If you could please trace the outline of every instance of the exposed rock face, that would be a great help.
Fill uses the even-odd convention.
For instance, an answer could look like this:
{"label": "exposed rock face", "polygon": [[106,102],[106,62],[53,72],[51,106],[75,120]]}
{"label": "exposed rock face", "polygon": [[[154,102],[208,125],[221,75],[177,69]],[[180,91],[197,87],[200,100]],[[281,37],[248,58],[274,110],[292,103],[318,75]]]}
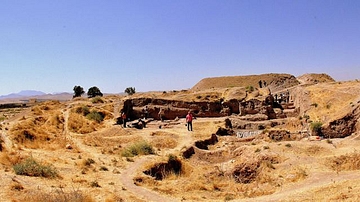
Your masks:
{"label": "exposed rock face", "polygon": [[356,125],[360,119],[360,106],[357,106],[354,110],[342,118],[337,120],[332,121],[327,125],[321,128],[321,131],[325,138],[341,138],[346,137],[357,131]]}
{"label": "exposed rock face", "polygon": [[214,101],[190,102],[186,102],[178,100],[155,99],[147,98],[135,98],[124,101],[124,105],[122,110],[127,113],[127,117],[133,120],[144,117],[143,109],[146,105],[148,108],[148,116],[157,120],[159,120],[160,116],[159,112],[161,112],[161,117],[164,119],[174,119],[177,117],[185,117],[190,109],[195,117],[223,117],[228,116],[234,114],[246,115],[247,114],[263,114],[267,116],[267,119],[275,119],[277,115],[273,109],[273,107],[271,104],[255,99],[243,102],[239,102],[237,99],[233,99],[226,101]]}
{"label": "exposed rock face", "polygon": [[[222,117],[229,116],[233,114],[239,114],[240,116],[251,115],[265,115],[266,119],[275,119],[280,117],[282,118],[286,117],[282,112],[282,107],[276,102],[274,102],[274,97],[270,94],[264,101],[256,99],[252,99],[247,101],[240,101],[236,99],[232,99],[224,101],[220,99],[216,101],[201,101],[187,102],[179,100],[156,99],[148,98],[136,98],[125,100],[122,112],[123,110],[132,121],[145,116],[143,109],[147,105],[147,116],[158,120],[161,118],[171,120],[180,117],[185,117],[190,109],[195,117]],[[274,108],[281,109],[280,113],[275,111]]]}

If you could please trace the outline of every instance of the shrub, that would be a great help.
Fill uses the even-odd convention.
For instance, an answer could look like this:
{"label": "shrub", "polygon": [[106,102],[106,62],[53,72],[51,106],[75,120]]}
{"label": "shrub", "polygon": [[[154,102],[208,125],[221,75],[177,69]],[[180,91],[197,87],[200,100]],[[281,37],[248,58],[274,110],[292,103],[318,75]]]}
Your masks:
{"label": "shrub", "polygon": [[312,122],[310,126],[312,130],[313,131],[318,134],[322,133],[321,132],[322,123],[318,121],[314,122]]}
{"label": "shrub", "polygon": [[247,92],[251,93],[252,92],[254,91],[254,87],[250,85],[249,86],[245,86],[247,87],[245,88]]}
{"label": "shrub", "polygon": [[103,121],[104,117],[104,114],[95,110],[92,111],[88,114],[86,116],[89,120],[93,120],[99,123]]}
{"label": "shrub", "polygon": [[291,147],[293,146],[289,143],[285,144],[286,147]]}
{"label": "shrub", "polygon": [[127,157],[131,157],[139,155],[146,155],[153,154],[155,153],[153,147],[148,143],[144,141],[141,142],[137,143],[136,143],[128,147],[123,150],[122,155],[122,156]]}
{"label": "shrub", "polygon": [[29,158],[28,158],[24,161],[20,163],[14,165],[13,168],[16,174],[18,175],[22,175],[39,177],[54,178],[58,176],[57,170],[51,166],[49,165],[42,165],[37,162],[31,157]]}
{"label": "shrub", "polygon": [[310,116],[306,114],[304,114],[303,117],[304,119],[309,120],[310,118]]}
{"label": "shrub", "polygon": [[97,97],[92,98],[91,102],[95,104],[96,103],[104,103],[104,100],[100,97],[97,96]]}
{"label": "shrub", "polygon": [[76,109],[76,113],[81,114],[85,116],[90,113],[90,111],[88,107],[89,106],[83,105],[85,106],[77,107]]}

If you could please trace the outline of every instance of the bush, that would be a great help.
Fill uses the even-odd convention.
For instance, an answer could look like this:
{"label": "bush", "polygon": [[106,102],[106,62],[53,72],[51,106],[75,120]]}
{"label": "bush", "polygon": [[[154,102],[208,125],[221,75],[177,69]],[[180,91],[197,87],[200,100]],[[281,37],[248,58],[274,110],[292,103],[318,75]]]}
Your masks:
{"label": "bush", "polygon": [[87,107],[89,106],[84,105],[80,107],[77,107],[76,109],[76,113],[81,114],[85,116],[89,114],[90,112],[89,108]]}
{"label": "bush", "polygon": [[96,103],[104,103],[104,100],[100,97],[96,96],[98,97],[95,97],[90,101],[95,104]]}
{"label": "bush", "polygon": [[138,143],[136,143],[128,147],[123,150],[122,155],[124,157],[131,157],[139,155],[146,155],[153,154],[155,153],[153,147],[148,143],[144,141]]}
{"label": "bush", "polygon": [[42,165],[37,162],[32,158],[30,157],[31,158],[27,158],[25,161],[14,165],[13,168],[16,174],[18,175],[22,175],[39,177],[54,178],[58,176],[57,170],[51,166],[49,165]]}
{"label": "bush", "polygon": [[286,147],[291,147],[293,146],[289,143],[285,144]]}
{"label": "bush", "polygon": [[245,88],[247,92],[251,93],[252,92],[254,91],[254,87],[250,85],[249,86],[245,86],[247,87]]}
{"label": "bush", "polygon": [[95,110],[92,111],[88,114],[86,116],[89,120],[93,120],[99,123],[103,121],[104,117],[104,114]]}
{"label": "bush", "polygon": [[317,132],[317,135],[321,134],[321,131],[322,123],[318,121],[314,122],[312,122],[310,126],[313,132],[314,131],[316,134]]}

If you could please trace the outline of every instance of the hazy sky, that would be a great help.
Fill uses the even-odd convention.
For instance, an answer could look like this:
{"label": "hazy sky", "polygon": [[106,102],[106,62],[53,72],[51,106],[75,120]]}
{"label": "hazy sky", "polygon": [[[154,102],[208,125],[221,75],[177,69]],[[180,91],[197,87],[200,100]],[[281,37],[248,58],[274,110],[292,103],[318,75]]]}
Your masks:
{"label": "hazy sky", "polygon": [[360,78],[360,1],[302,0],[248,0],[83,0],[0,0],[0,57],[1,79],[0,95],[29,89],[42,91],[47,93],[60,92],[72,92],[75,85],[81,85],[87,93],[88,87],[97,86],[104,93],[122,93],[126,87],[135,87],[136,91],[175,90],[190,88],[203,78],[210,77],[273,73],[287,73],[299,76],[305,73],[327,73],[337,80],[351,80]]}

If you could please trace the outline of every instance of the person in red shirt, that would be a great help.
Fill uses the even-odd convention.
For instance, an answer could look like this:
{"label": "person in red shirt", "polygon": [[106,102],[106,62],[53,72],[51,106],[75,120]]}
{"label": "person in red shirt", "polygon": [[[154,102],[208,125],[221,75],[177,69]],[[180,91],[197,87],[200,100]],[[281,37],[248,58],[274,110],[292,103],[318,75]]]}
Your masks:
{"label": "person in red shirt", "polygon": [[188,131],[192,131],[192,123],[193,117],[191,113],[191,111],[189,111],[186,117],[187,127]]}

